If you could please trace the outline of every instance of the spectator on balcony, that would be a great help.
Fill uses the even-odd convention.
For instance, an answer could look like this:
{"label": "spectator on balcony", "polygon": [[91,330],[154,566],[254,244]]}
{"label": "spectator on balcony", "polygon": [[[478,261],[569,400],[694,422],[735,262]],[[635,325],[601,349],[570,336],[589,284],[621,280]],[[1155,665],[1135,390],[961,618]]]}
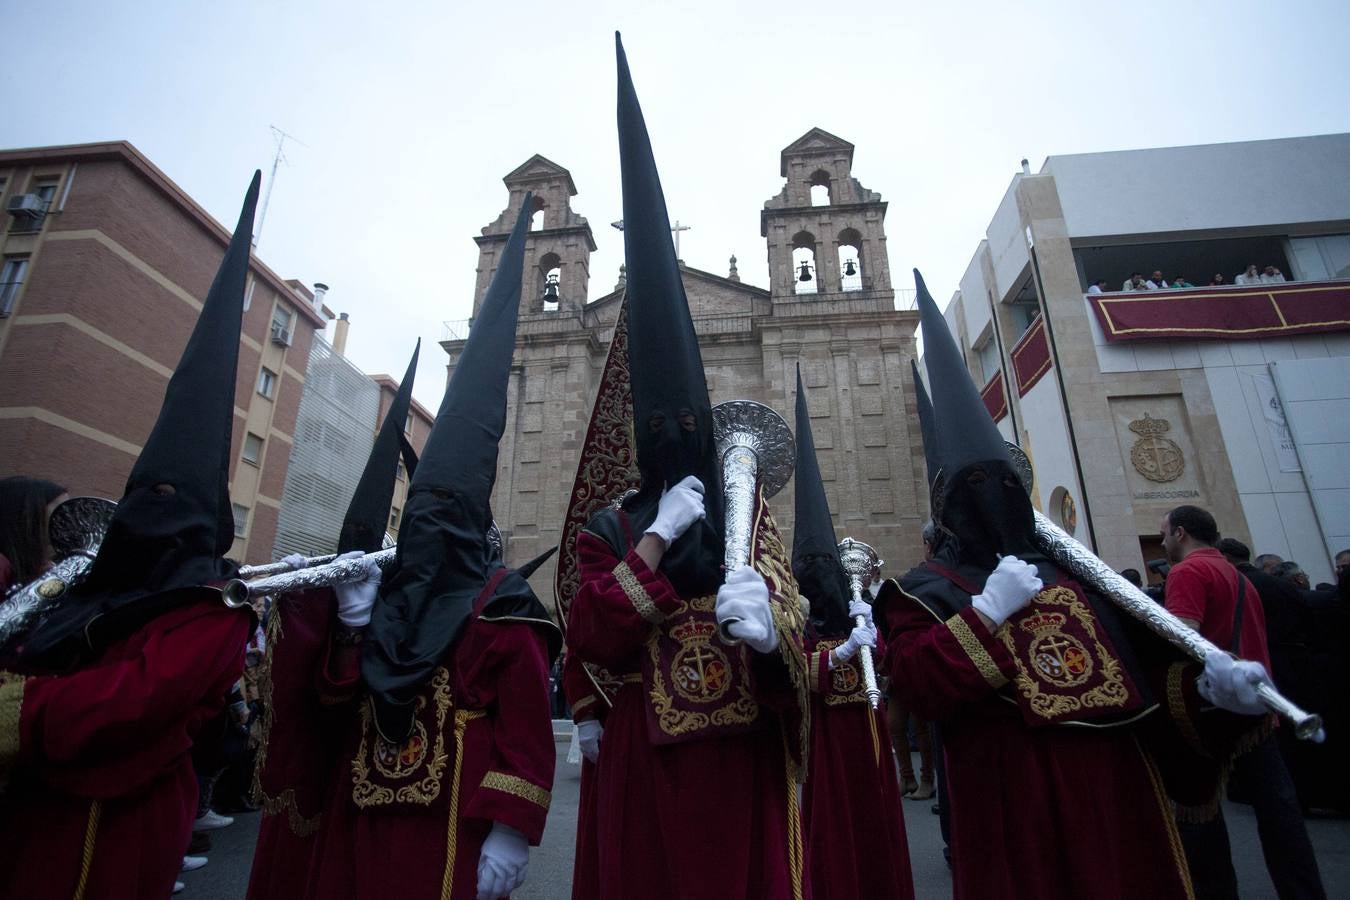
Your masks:
{"label": "spectator on balcony", "polygon": [[1226,277],[1221,273],[1216,273],[1209,284],[1209,286],[1226,286],[1227,282]]}
{"label": "spectator on balcony", "polygon": [[1124,292],[1137,292],[1156,289],[1156,285],[1151,282],[1145,280],[1140,272],[1135,272],[1124,282],[1121,290]]}
{"label": "spectator on balcony", "polygon": [[1278,268],[1272,265],[1267,265],[1264,269],[1260,277],[1261,283],[1282,283],[1286,281],[1286,278]]}
{"label": "spectator on balcony", "polygon": [[1261,277],[1256,265],[1253,263],[1248,265],[1244,273],[1237,275],[1234,282],[1238,285],[1252,285],[1261,283]]}
{"label": "spectator on balcony", "polygon": [[1191,283],[1182,275],[1176,275],[1171,282],[1170,287],[1176,289],[1192,288],[1196,286]]}
{"label": "spectator on balcony", "polygon": [[1168,283],[1164,278],[1161,270],[1155,270],[1152,274],[1148,282],[1154,289],[1165,289],[1169,287]]}
{"label": "spectator on balcony", "polygon": [[1090,294],[1102,294],[1106,289],[1107,283],[1106,279],[1098,279],[1090,285],[1087,292]]}

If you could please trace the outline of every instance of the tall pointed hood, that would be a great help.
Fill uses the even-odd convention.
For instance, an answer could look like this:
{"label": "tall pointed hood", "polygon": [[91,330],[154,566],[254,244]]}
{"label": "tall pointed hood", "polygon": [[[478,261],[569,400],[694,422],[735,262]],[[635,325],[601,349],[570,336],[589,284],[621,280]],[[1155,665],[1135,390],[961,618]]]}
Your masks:
{"label": "tall pointed hood", "polygon": [[805,389],[798,364],[797,371],[796,419],[795,427],[796,463],[793,474],[795,494],[795,511],[793,532],[792,569],[802,595],[810,600],[812,624],[820,637],[835,637],[847,634],[851,628],[848,612],[851,589],[839,557],[835,532],[820,471],[813,438]]}
{"label": "tall pointed hood", "polygon": [[[233,577],[238,566],[224,558],[234,539],[234,522],[228,488],[237,365],[254,216],[261,175],[256,171],[245,197],[236,228],[164,396],[160,413],[134,465],[89,576],[26,642],[25,655],[31,659],[54,656],[65,662],[100,651],[99,643],[117,639],[171,604],[164,594]],[[96,628],[85,629],[97,618]]]}
{"label": "tall pointed hood", "polygon": [[956,537],[960,561],[992,569],[999,554],[1021,554],[1030,551],[1033,525],[1030,502],[1000,432],[981,399],[954,338],[916,268],[914,272],[924,345],[924,358],[932,392],[934,456],[938,469],[931,489],[934,520],[937,525]]}
{"label": "tall pointed hood", "polygon": [[337,553],[359,550],[369,553],[381,549],[386,531],[394,492],[398,462],[403,449],[405,425],[411,405],[411,396],[420,350],[420,338],[402,380],[390,405],[375,441],[368,461],[348,507],[339,538]]}
{"label": "tall pointed hood", "polygon": [[410,486],[394,568],[377,600],[363,645],[362,675],[372,694],[377,727],[386,738],[400,743],[411,732],[416,695],[472,617],[538,621],[554,642],[557,629],[524,578],[514,571],[504,573],[490,597],[482,597],[490,580],[502,566],[486,539],[492,520],[489,502],[496,474],[499,440],[505,428],[508,379],[514,350],[525,245],[534,198],[528,193],[447,388]]}
{"label": "tall pointed hood", "polygon": [[722,499],[714,452],[712,410],[700,351],[671,237],[669,218],[650,142],[621,41],[616,32],[618,80],[617,114],[622,176],[626,280],[629,309],[629,344],[635,442],[642,483],[639,493],[624,506],[639,534],[652,522],[662,490],[693,474],[704,483],[707,518],[694,525],[667,552],[660,567],[680,592],[705,592],[721,584],[722,542],[721,536]]}
{"label": "tall pointed hood", "polygon": [[931,492],[940,465],[937,456],[937,443],[933,407],[919,372],[916,361],[911,358],[911,365],[920,431],[924,449],[926,472],[926,483]]}

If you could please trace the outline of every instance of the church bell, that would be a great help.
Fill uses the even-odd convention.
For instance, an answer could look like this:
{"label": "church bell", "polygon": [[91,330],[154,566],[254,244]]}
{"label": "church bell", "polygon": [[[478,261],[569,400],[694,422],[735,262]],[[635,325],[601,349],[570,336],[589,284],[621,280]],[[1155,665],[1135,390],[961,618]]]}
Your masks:
{"label": "church bell", "polygon": [[543,300],[547,302],[555,303],[559,302],[559,277],[555,274],[550,274],[547,278],[543,294]]}
{"label": "church bell", "polygon": [[850,258],[845,261],[844,274],[845,276],[850,277],[857,275],[857,268],[853,259]]}
{"label": "church bell", "polygon": [[797,279],[801,282],[809,282],[812,280],[811,267],[806,261],[802,261],[800,265],[800,271]]}

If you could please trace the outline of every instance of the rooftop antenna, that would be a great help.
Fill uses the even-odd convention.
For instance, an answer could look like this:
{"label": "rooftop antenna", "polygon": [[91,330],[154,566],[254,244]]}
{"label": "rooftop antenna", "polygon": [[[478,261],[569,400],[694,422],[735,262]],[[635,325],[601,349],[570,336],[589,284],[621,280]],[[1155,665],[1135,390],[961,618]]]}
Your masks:
{"label": "rooftop antenna", "polygon": [[294,136],[271,124],[269,127],[277,140],[276,151],[270,174],[266,193],[264,197],[262,209],[259,217],[257,230],[254,234],[252,243],[255,249],[259,245],[263,228],[265,224],[269,203],[279,164],[283,161],[287,161],[284,153],[284,144],[288,139],[303,146],[309,146]]}

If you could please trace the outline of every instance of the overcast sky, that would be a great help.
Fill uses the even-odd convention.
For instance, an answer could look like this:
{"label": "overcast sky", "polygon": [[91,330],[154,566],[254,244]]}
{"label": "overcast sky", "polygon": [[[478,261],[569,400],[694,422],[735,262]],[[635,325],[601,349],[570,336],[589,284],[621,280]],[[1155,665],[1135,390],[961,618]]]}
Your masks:
{"label": "overcast sky", "polygon": [[[501,212],[508,197],[500,178],[537,152],[570,169],[578,189],[572,208],[590,220],[599,249],[591,261],[591,299],[612,290],[622,256],[622,236],[608,225],[620,217],[612,31],[622,30],[673,216],[693,227],[682,235],[682,257],[692,266],[723,274],[734,252],[744,281],[767,287],[766,255],[757,213],[780,190],[779,151],[815,125],[856,144],[854,176],[889,202],[887,240],[897,289],[913,287],[909,270],[918,265],[941,303],[950,296],[1023,156],[1036,171],[1048,155],[1350,131],[1349,2],[1194,2],[851,2],[471,2],[69,2],[49,0],[2,6],[7,49],[0,146],[13,147],[124,139],[134,144],[219,220],[232,223],[252,168],[269,170],[275,147],[271,124],[298,136],[278,174],[258,253],[281,276],[330,284],[329,307],[352,315],[348,356],[368,373],[401,373],[416,337],[439,341],[444,320],[468,317],[478,254],[472,238]],[[415,396],[434,410],[444,385],[444,354],[434,345],[423,357]]]}

